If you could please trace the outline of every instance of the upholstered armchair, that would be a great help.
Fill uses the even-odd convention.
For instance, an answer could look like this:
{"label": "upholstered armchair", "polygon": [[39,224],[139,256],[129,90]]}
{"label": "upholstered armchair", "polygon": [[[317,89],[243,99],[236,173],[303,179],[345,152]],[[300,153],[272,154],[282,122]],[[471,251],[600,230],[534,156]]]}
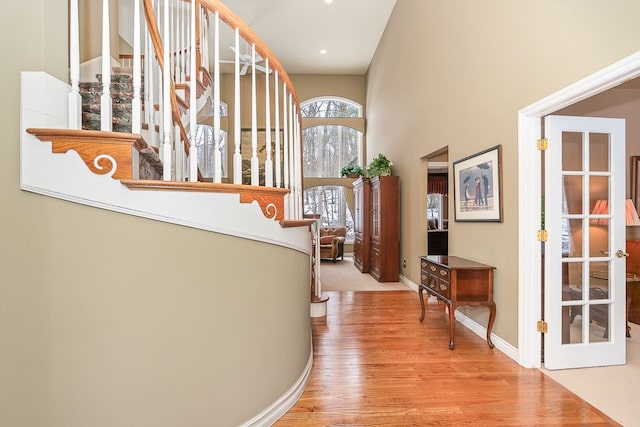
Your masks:
{"label": "upholstered armchair", "polygon": [[339,257],[343,260],[344,243],[346,236],[346,227],[322,227],[320,230],[320,259],[331,259],[334,263]]}

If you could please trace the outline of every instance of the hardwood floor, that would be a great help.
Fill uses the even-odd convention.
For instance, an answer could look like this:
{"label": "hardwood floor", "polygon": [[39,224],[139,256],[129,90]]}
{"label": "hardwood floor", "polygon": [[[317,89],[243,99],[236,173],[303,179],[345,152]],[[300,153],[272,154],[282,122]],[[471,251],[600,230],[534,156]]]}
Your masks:
{"label": "hardwood floor", "polygon": [[277,422],[274,426],[393,426],[462,425],[484,426],[525,425],[619,425],[611,419],[537,370],[523,368],[497,350],[490,350],[484,340],[460,325],[456,325],[456,350],[449,350],[448,321],[442,304],[429,303],[424,323],[419,322],[420,310],[418,295],[411,291],[387,291],[383,292],[326,292],[329,297],[327,325],[313,325],[314,364],[307,388],[295,406]]}

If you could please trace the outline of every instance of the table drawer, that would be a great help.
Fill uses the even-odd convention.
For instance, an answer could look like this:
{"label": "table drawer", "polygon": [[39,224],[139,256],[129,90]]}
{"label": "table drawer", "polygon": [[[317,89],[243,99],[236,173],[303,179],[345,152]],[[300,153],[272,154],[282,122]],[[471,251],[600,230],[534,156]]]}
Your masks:
{"label": "table drawer", "polygon": [[450,300],[451,296],[450,282],[443,280],[439,279],[436,284],[437,288],[437,292],[444,297]]}
{"label": "table drawer", "polygon": [[448,281],[450,280],[450,271],[447,269],[434,264],[423,261],[421,263],[421,268],[422,272],[427,272],[425,273],[431,274],[441,279]]}
{"label": "table drawer", "polygon": [[425,286],[429,289],[435,293],[440,295],[448,299],[450,299],[451,292],[450,288],[450,284],[448,281],[440,279],[437,275],[432,274],[422,271],[421,274],[421,284]]}

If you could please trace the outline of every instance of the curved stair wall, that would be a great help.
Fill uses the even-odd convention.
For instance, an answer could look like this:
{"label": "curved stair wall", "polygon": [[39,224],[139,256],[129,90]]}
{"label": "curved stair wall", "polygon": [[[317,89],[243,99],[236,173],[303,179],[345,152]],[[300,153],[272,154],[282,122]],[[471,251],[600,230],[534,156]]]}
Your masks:
{"label": "curved stair wall", "polygon": [[[83,141],[71,149],[63,143],[40,137],[51,129],[69,129],[70,112],[68,99],[73,86],[42,72],[21,73],[20,114],[20,189],[50,197],[27,199],[38,213],[32,227],[40,238],[31,250],[38,267],[30,266],[17,284],[38,283],[39,295],[28,311],[44,313],[29,335],[34,368],[25,377],[38,393],[26,393],[34,410],[23,414],[24,425],[39,425],[43,419],[51,426],[128,424],[135,425],[269,425],[288,409],[302,392],[311,368],[310,289],[311,240],[308,221],[301,220],[300,200],[295,197],[300,149],[291,147],[290,176],[271,187],[234,184],[247,188],[236,191],[232,184],[157,180],[145,187],[143,181],[114,175],[125,164],[135,165],[141,136],[134,133],[115,144],[101,141],[103,152],[79,148],[95,135],[85,132]],[[66,31],[66,23],[56,22],[37,31]],[[115,154],[129,150],[131,158],[123,161]],[[299,133],[295,123],[288,123],[290,133]],[[289,106],[297,105],[297,100],[288,99]]]}
{"label": "curved stair wall", "polygon": [[[38,265],[25,269],[22,275],[11,280],[11,286],[38,290],[19,304],[24,311],[11,327],[21,334],[20,342],[9,351],[21,356],[19,375],[23,391],[9,398],[11,413],[23,403],[28,406],[15,425],[60,427],[77,426],[110,427],[118,425],[170,427],[204,425],[214,426],[269,425],[301,394],[310,366],[309,290],[301,281],[308,273],[308,256],[283,247],[87,207],[51,198],[31,196],[26,202],[40,213],[31,226],[34,232],[48,237],[29,247],[30,260],[39,259]],[[22,243],[13,247],[22,253]]]}

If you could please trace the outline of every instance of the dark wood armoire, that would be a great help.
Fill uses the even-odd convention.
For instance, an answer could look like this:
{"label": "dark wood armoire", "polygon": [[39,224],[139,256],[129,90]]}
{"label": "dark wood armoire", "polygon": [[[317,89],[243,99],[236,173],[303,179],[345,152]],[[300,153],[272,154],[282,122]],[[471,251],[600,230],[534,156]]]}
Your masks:
{"label": "dark wood armoire", "polygon": [[371,180],[361,179],[354,182],[355,211],[354,224],[355,232],[354,255],[354,265],[362,272],[368,272],[377,280],[381,282],[392,282],[399,281],[399,271],[400,267],[399,250],[399,176],[381,176],[372,178]]}

